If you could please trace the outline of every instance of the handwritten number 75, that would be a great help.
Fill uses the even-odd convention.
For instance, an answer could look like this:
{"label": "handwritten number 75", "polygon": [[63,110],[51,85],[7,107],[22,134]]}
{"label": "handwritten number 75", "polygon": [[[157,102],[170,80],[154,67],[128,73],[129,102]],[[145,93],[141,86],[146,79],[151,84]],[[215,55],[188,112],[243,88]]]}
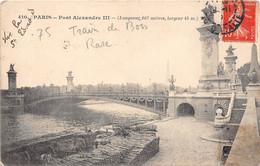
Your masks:
{"label": "handwritten number 75", "polygon": [[48,37],[51,37],[51,34],[47,31],[51,28],[49,27],[47,27],[47,29],[46,27],[44,31],[46,32],[43,32],[43,29],[38,29],[36,30],[40,32],[39,37],[38,35],[40,42],[41,40],[41,39],[44,34],[44,33],[48,34]]}

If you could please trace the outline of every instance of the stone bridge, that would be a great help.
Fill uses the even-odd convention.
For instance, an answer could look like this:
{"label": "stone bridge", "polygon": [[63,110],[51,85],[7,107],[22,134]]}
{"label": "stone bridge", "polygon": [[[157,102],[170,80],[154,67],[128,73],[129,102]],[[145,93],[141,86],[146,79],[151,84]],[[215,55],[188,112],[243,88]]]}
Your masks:
{"label": "stone bridge", "polygon": [[143,109],[147,111],[162,115],[166,115],[166,111],[168,106],[168,96],[162,95],[149,95],[129,94],[73,94],[69,93],[67,94],[62,94],[51,96],[46,97],[42,99],[38,100],[26,105],[26,107],[34,107],[41,103],[49,101],[67,99],[76,99],[91,100],[89,99],[96,100],[103,100],[121,104],[134,107],[136,108]]}

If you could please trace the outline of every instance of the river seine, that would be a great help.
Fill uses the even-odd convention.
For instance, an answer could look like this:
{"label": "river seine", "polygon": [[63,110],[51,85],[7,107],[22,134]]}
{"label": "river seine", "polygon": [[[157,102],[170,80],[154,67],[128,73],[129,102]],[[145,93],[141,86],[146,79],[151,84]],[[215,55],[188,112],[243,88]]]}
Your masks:
{"label": "river seine", "polygon": [[49,134],[57,133],[65,131],[77,132],[80,131],[85,131],[87,126],[97,129],[102,126],[109,125],[115,123],[145,123],[143,122],[154,120],[160,117],[156,114],[155,114],[139,109],[119,104],[109,102],[105,101],[100,101],[89,100],[78,103],[80,104],[64,104],[61,106],[53,108],[50,110],[38,113],[11,114],[7,113],[1,114],[1,140],[2,144],[9,144],[17,141],[22,140],[33,138]]}

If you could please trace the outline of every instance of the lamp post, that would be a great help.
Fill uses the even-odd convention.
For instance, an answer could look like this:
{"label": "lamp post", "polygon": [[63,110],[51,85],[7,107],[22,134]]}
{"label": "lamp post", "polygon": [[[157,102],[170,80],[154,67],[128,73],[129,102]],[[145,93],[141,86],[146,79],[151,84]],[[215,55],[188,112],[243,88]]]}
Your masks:
{"label": "lamp post", "polygon": [[157,87],[156,83],[154,81],[153,86],[153,94],[156,95]]}
{"label": "lamp post", "polygon": [[149,79],[150,85],[150,93],[152,93],[152,89],[151,78]]}
{"label": "lamp post", "polygon": [[176,82],[176,80],[172,74],[171,77],[169,80],[170,84],[171,82],[170,87],[170,91],[174,91],[175,89],[174,82]]}

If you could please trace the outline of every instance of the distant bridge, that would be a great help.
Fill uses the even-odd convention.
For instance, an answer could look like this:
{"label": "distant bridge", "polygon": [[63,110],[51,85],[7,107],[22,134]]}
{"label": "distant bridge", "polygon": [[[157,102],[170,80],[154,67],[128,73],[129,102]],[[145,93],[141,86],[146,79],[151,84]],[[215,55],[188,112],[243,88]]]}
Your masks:
{"label": "distant bridge", "polygon": [[88,99],[97,100],[103,100],[110,101],[112,102],[130,106],[133,107],[146,110],[147,111],[162,115],[166,115],[166,111],[168,106],[168,96],[164,95],[150,95],[130,94],[80,94],[68,93],[66,94],[59,94],[51,96],[47,96],[44,98],[35,101],[31,103],[26,105],[26,107],[33,107],[41,103],[49,101],[65,99],[79,99],[90,100]]}

